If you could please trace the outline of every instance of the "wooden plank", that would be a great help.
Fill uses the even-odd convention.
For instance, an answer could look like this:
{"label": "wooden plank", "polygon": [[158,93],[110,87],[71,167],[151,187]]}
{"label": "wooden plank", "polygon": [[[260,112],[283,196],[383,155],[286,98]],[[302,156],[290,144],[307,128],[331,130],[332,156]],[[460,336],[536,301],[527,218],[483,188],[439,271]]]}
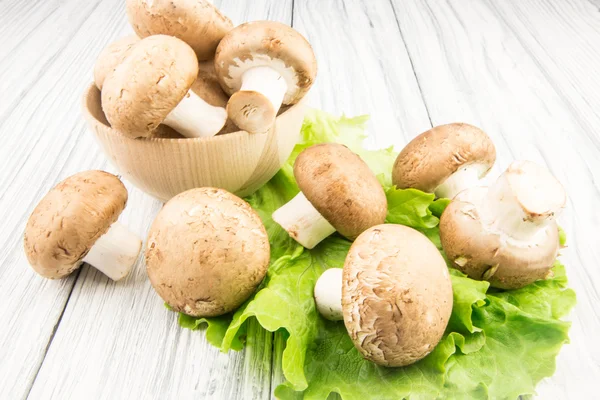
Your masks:
{"label": "wooden plank", "polygon": [[[593,122],[596,114],[587,114],[583,104],[588,103],[587,107],[598,109],[597,93],[600,89],[600,81],[567,78],[578,63],[578,70],[594,74],[598,61],[593,52],[584,57],[572,59],[568,56],[584,49],[585,45],[569,26],[591,21],[598,27],[599,14],[584,16],[588,12],[581,2],[581,10],[575,15],[544,11],[542,3],[529,3],[528,18],[537,19],[538,29],[543,24],[562,38],[558,50],[571,49],[556,54],[551,63],[543,52],[551,46],[540,32],[525,31],[516,23],[507,24],[518,15],[517,1],[502,4],[504,18],[487,3],[475,1],[452,3],[430,1],[408,2],[394,1],[394,7],[434,125],[460,120],[467,121],[480,126],[490,134],[497,146],[498,159],[494,177],[513,159],[529,159],[545,165],[563,182],[569,195],[568,207],[560,221],[570,235],[569,247],[561,259],[566,263],[571,284],[578,294],[578,304],[572,316],[571,344],[565,347],[559,357],[557,374],[538,386],[541,398],[586,398],[596,384],[594,377],[600,374],[599,359],[600,345],[589,333],[599,331],[598,296],[600,250],[594,233],[600,220],[597,208],[600,198],[597,181],[600,170],[600,155],[594,139]],[[547,45],[532,45],[534,40]]]}
{"label": "wooden plank", "polygon": [[[167,311],[149,284],[141,258],[132,274],[124,282],[114,283],[95,270],[85,267],[79,278],[30,394],[30,398],[193,398],[267,398],[270,390],[270,372],[273,336],[251,323],[247,340],[255,343],[250,350],[237,353],[223,354],[206,342],[203,332],[193,332],[179,328],[174,313]],[[63,79],[60,85],[66,93],[73,90],[76,103],[85,82],[89,81],[95,56],[103,45],[119,36],[128,29],[125,14],[120,6],[103,9],[93,21],[99,26],[93,26],[72,43],[56,60],[56,68],[65,68],[70,61],[69,49],[81,53],[79,65],[71,72],[69,82]],[[247,19],[266,18],[290,23],[291,19],[291,2],[263,1],[242,6],[231,1],[222,3],[222,8],[236,23]],[[121,219],[144,238],[161,204],[128,184],[131,200]],[[69,114],[76,122],[78,138],[71,153],[85,158],[91,153],[98,154],[98,162],[104,165],[104,156],[100,154],[77,111],[75,115]],[[41,120],[47,122],[51,115],[58,119],[62,115],[58,105],[51,105]],[[37,154],[35,147],[25,166],[34,165],[44,160],[44,153]],[[94,34],[104,25],[111,25],[116,28],[103,35]],[[53,126],[47,131],[55,134],[49,140],[59,140],[60,130]],[[87,163],[81,158],[72,163],[74,170]],[[63,151],[54,156],[63,163],[67,160]],[[45,87],[37,93],[50,93]]]}
{"label": "wooden plank", "polygon": [[[88,44],[88,38],[105,32],[102,26],[92,23],[78,35],[68,37],[72,42],[62,53],[62,63],[52,65],[43,60],[55,57],[47,52],[56,51],[64,37],[51,35],[61,31],[66,15],[71,26],[78,26],[94,15],[90,8],[77,2],[64,2],[59,9],[53,12],[41,4],[38,10],[45,22],[39,24],[34,32],[24,37],[19,46],[0,62],[2,93],[1,111],[13,110],[0,119],[0,136],[4,140],[0,149],[0,158],[2,164],[0,200],[0,215],[4,228],[0,232],[0,245],[4,250],[0,255],[0,300],[5,305],[0,312],[0,319],[5,322],[0,330],[0,398],[18,398],[26,396],[43,359],[73,286],[76,276],[60,281],[48,281],[36,276],[28,266],[22,248],[22,232],[29,213],[46,191],[60,179],[81,169],[102,167],[105,163],[92,140],[78,140],[84,133],[83,124],[79,117],[80,92],[92,75],[87,71],[93,64],[94,55],[102,46]],[[9,22],[2,28],[17,35],[28,14],[22,10],[30,4],[22,1],[10,8]],[[105,12],[117,5],[117,0],[106,2],[97,10]],[[30,73],[35,70],[40,74],[34,79]],[[50,14],[55,20],[47,19]]]}
{"label": "wooden plank", "polygon": [[[315,50],[319,68],[317,80],[309,95],[313,106],[338,115],[344,113],[348,116],[367,114],[371,116],[368,126],[369,138],[366,145],[379,148],[394,145],[399,148],[415,135],[431,127],[414,72],[390,4],[378,1],[312,1],[295,1],[293,26],[309,40]],[[272,388],[276,388],[284,379],[281,369],[281,360],[276,354],[274,359]],[[275,349],[283,349],[284,345],[281,335],[276,334]]]}

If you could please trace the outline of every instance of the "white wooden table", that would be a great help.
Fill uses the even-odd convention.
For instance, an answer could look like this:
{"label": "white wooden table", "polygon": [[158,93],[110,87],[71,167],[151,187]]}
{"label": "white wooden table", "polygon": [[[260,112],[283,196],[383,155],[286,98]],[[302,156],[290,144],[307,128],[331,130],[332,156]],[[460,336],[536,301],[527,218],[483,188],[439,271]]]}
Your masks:
{"label": "white wooden table", "polygon": [[[320,72],[310,100],[314,106],[335,113],[370,114],[371,146],[401,145],[433,125],[463,120],[480,126],[494,139],[498,152],[496,175],[514,159],[530,159],[546,165],[566,185],[570,198],[561,222],[569,236],[569,248],[562,257],[579,300],[572,317],[571,342],[560,353],[556,375],[539,385],[539,398],[594,398],[600,377],[600,136],[600,0],[425,1],[333,0],[216,0],[216,4],[237,23],[258,19],[278,20],[294,26],[310,40],[317,54]],[[184,331],[151,288],[141,260],[126,281],[115,283],[87,266],[66,280],[48,282],[31,271],[22,250],[22,234],[26,219],[38,200],[58,181],[82,169],[106,169],[114,172],[85,126],[80,110],[81,91],[90,83],[96,55],[108,43],[129,32],[122,0],[0,0],[0,399],[37,398],[70,399],[172,399],[195,398],[230,399],[267,399],[280,380],[271,334],[249,332],[249,340],[265,344],[246,351],[222,354],[206,343],[203,332]],[[128,183],[131,198],[122,220],[144,237],[161,204]]]}

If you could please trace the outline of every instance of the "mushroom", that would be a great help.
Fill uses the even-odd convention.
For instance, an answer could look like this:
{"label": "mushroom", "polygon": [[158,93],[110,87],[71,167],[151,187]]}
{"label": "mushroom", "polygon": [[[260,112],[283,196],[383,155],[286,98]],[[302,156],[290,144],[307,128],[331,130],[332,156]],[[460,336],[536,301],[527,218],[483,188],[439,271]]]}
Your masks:
{"label": "mushroom", "polygon": [[490,188],[475,188],[462,192],[451,202],[442,215],[440,223],[440,235],[443,248],[448,258],[454,266],[474,279],[490,281],[491,286],[506,289],[519,288],[547,276],[556,258],[559,248],[559,234],[555,219],[566,204],[566,194],[561,184],[544,168],[530,161],[514,161]]}
{"label": "mushroom", "polygon": [[129,54],[104,81],[101,97],[103,110],[112,127],[131,137],[149,137],[162,122],[187,137],[210,137],[219,132],[226,122],[227,116],[225,108],[212,106],[190,90],[198,74],[198,62],[191,48],[178,38],[162,35],[144,38],[131,50]]}
{"label": "mushroom", "polygon": [[342,268],[329,268],[319,278],[316,283],[314,290],[314,296],[317,309],[322,316],[327,319],[333,321],[339,321],[343,320],[342,305],[341,297],[342,297]]}
{"label": "mushroom", "polygon": [[282,104],[295,104],[307,93],[314,81],[317,70],[315,55],[310,45],[302,35],[292,28],[279,22],[269,21],[256,21],[240,25],[229,32],[220,42],[215,55],[215,66],[222,88],[231,96],[227,106],[228,115],[238,127],[251,133],[265,132],[271,127]]}
{"label": "mushroom", "polygon": [[243,200],[223,189],[209,188],[195,188],[177,195],[164,205],[152,225],[148,237],[146,251],[147,272],[152,285],[161,298],[175,310],[196,317],[218,316],[236,309],[253,293],[266,274],[270,257],[270,246],[265,228],[256,212]]}
{"label": "mushroom", "polygon": [[340,234],[351,240],[370,227],[384,222],[387,214],[387,200],[382,187],[373,173],[360,157],[341,144],[326,143],[311,146],[300,153],[294,164],[294,175],[301,191],[293,199],[273,213],[272,218],[288,232],[290,236],[306,248],[311,249],[337,230]]}
{"label": "mushroom", "polygon": [[494,164],[496,157],[495,147],[488,135],[477,127],[463,123],[453,123],[435,127],[421,134],[415,138],[400,152],[393,166],[392,177],[393,184],[400,188],[414,188],[427,192],[433,193],[438,197],[452,198],[463,190],[477,185],[479,180],[485,176]]}
{"label": "mushroom", "polygon": [[141,40],[136,35],[131,35],[122,38],[110,44],[101,51],[97,59],[94,69],[94,80],[95,84],[99,90],[102,90],[103,83],[106,77],[107,76],[114,71],[115,67],[121,63],[130,52],[133,47]]}
{"label": "mushroom", "polygon": [[409,365],[423,358],[433,350],[440,340],[448,323],[452,311],[453,295],[449,273],[445,261],[433,243],[420,232],[402,225],[386,224],[372,227],[361,234],[352,245],[346,258],[343,270],[342,289],[342,307],[345,326],[355,346],[364,358],[383,366],[396,367]]}
{"label": "mushroom", "polygon": [[130,23],[139,37],[143,38],[153,35],[163,34],[176,37],[187,43],[195,52],[199,60],[207,60],[213,58],[218,44],[226,33],[234,27],[231,20],[225,16],[208,0],[127,0],[126,7]]}
{"label": "mushroom", "polygon": [[84,262],[91,265],[113,280],[120,280],[128,274],[136,260],[141,248],[141,240],[133,233],[116,221],[126,205],[128,196],[126,188],[116,176],[103,171],[84,171],[76,174],[62,181],[46,194],[29,217],[24,234],[24,247],[29,263],[36,272],[45,278],[56,279],[65,277],[78,268]]}

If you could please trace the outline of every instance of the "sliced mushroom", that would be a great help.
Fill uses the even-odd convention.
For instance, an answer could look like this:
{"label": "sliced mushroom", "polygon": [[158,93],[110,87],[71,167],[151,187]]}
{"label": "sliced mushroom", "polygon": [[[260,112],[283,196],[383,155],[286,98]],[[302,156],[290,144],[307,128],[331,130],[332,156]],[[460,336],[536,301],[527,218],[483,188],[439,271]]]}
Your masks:
{"label": "sliced mushroom", "polygon": [[102,171],[86,171],[74,175],[64,180],[54,187],[39,203],[30,216],[25,229],[24,240],[25,252],[31,266],[37,273],[46,278],[56,279],[65,277],[78,268],[84,262],[90,264],[113,280],[120,280],[128,274],[136,260],[141,248],[141,240],[117,221],[126,204],[128,196],[126,188],[116,176]]}
{"label": "sliced mushroom", "polygon": [[104,81],[102,93],[102,107],[112,127],[131,137],[149,137],[161,123],[168,125],[186,137],[210,137],[219,132],[226,122],[227,115],[224,108],[211,105],[190,90],[198,74],[198,62],[192,49],[182,41],[173,37],[161,35],[144,38],[133,48],[129,54]]}
{"label": "sliced mushroom", "polygon": [[544,168],[530,161],[515,161],[509,167],[490,188],[477,188],[464,191],[455,198],[443,213],[440,222],[440,235],[443,248],[448,258],[456,267],[474,279],[487,280],[494,287],[508,289],[519,288],[546,277],[554,262],[559,249],[559,239],[558,228],[555,220],[566,203],[566,194],[561,184]]}
{"label": "sliced mushroom", "polygon": [[231,20],[225,16],[209,0],[127,0],[126,4],[128,17],[131,25],[139,37],[144,38],[149,36],[162,34],[176,37],[187,43],[195,52],[199,60],[207,60],[213,58],[218,44],[226,33],[234,27]]}
{"label": "sliced mushroom", "polygon": [[440,340],[448,323],[452,311],[453,297],[452,287],[446,263],[434,244],[421,233],[403,225],[386,224],[373,227],[362,233],[352,244],[344,265],[342,284],[342,305],[344,322],[350,336],[359,352],[367,359],[383,366],[396,367],[409,365],[423,358],[433,350]]}
{"label": "sliced mushroom", "polygon": [[94,82],[98,89],[101,90],[105,79],[109,74],[113,72],[117,65],[119,65],[131,51],[131,50],[140,40],[137,36],[131,35],[122,38],[110,44],[102,50],[97,59],[94,69]]}
{"label": "sliced mushroom", "polygon": [[271,127],[282,104],[296,104],[308,91],[316,78],[317,66],[315,56],[310,45],[302,35],[289,26],[273,21],[256,21],[240,25],[229,32],[219,44],[215,57],[215,66],[222,88],[231,96],[227,106],[228,115],[238,127],[251,133],[264,132]]}
{"label": "sliced mushroom", "polygon": [[392,176],[393,184],[400,188],[414,188],[427,192],[434,193],[438,197],[452,198],[463,190],[477,185],[480,179],[484,177],[492,167],[496,158],[496,151],[493,143],[487,134],[477,127],[463,123],[454,123],[435,127],[421,134],[412,140],[399,154],[393,167]]}
{"label": "sliced mushroom", "polygon": [[343,145],[332,143],[311,146],[300,153],[294,164],[294,175],[301,192],[290,201],[273,213],[273,220],[283,227],[291,237],[305,247],[311,249],[337,230],[340,234],[351,240],[370,227],[384,222],[387,212],[387,200],[382,187],[373,173],[362,159]]}
{"label": "sliced mushroom", "polygon": [[175,310],[197,317],[217,316],[232,311],[241,305],[256,289],[266,274],[270,256],[270,248],[265,228],[256,212],[243,200],[224,190],[212,188],[198,188],[181,193],[167,202],[157,216],[150,229],[146,250],[147,271],[152,285],[161,298]]}

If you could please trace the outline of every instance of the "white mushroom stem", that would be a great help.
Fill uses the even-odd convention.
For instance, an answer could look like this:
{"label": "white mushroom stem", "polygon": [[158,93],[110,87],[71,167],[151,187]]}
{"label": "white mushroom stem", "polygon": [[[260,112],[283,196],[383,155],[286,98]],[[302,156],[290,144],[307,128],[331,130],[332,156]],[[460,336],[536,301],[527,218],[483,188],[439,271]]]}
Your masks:
{"label": "white mushroom stem", "polygon": [[434,190],[435,195],[440,198],[447,198],[452,199],[459,193],[464,190],[478,186],[481,176],[483,176],[488,169],[488,167],[483,164],[474,163],[462,166],[461,168],[451,175],[441,184]]}
{"label": "white mushroom stem", "polygon": [[174,129],[184,136],[190,138],[212,137],[218,133],[226,123],[227,115],[225,108],[213,106],[209,104],[190,90],[179,104],[168,114],[163,123]]}
{"label": "white mushroom stem", "polygon": [[504,233],[513,239],[526,241],[531,239],[538,233],[544,230],[560,213],[566,202],[566,194],[561,184],[544,168],[528,161],[515,161],[509,167],[488,190],[479,207],[482,221],[490,230]]}
{"label": "white mushroom stem", "polygon": [[89,264],[103,273],[111,279],[116,281],[122,279],[129,273],[137,258],[141,248],[141,241],[138,236],[121,224],[115,221],[110,227],[108,231],[97,240],[82,261]]}
{"label": "white mushroom stem", "polygon": [[325,271],[318,279],[314,289],[314,296],[317,309],[322,316],[327,319],[333,321],[338,321],[343,320],[342,303],[342,274],[343,270],[339,268],[332,268]]}
{"label": "white mushroom stem", "polygon": [[306,248],[311,249],[323,240],[335,232],[336,230],[315,208],[301,191],[289,202],[274,212],[272,216],[273,220],[283,227],[289,234],[293,238],[299,243]]}
{"label": "white mushroom stem", "polygon": [[285,80],[278,71],[268,66],[257,66],[249,69],[242,74],[242,83],[240,91],[258,92],[268,99],[272,105],[276,115],[280,108],[288,88]]}

